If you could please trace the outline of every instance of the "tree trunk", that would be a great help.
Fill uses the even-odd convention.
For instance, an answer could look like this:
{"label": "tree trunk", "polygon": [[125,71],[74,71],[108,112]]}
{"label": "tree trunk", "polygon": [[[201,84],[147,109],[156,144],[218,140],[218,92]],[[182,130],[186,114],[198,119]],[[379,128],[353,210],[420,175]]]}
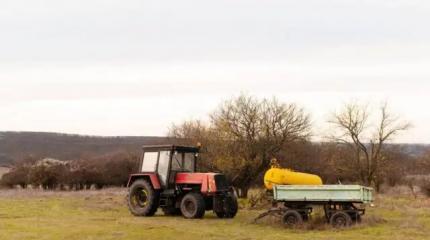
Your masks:
{"label": "tree trunk", "polygon": [[366,178],[366,180],[365,185],[369,187],[371,186],[374,181],[373,180],[373,176],[372,175],[368,175]]}
{"label": "tree trunk", "polygon": [[381,187],[383,183],[383,179],[378,177],[375,177],[375,179],[373,181],[375,187],[375,191],[379,193],[381,189]]}

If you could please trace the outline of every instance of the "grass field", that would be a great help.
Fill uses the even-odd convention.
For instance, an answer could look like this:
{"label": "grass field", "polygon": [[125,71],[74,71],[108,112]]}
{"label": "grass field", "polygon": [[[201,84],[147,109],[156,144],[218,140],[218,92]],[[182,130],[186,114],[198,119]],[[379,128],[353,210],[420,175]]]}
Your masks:
{"label": "grass field", "polygon": [[241,210],[236,218],[231,220],[219,220],[213,214],[208,212],[203,220],[187,220],[180,217],[166,217],[160,214],[150,218],[138,218],[130,215],[125,204],[125,191],[118,189],[110,189],[101,191],[63,192],[49,192],[26,190],[0,190],[0,239],[128,239],[185,239],[189,240],[198,239],[240,239],[244,240],[257,239],[310,239],[314,240],[323,239],[400,239],[430,239],[430,199],[420,198],[416,199],[406,196],[378,196],[374,208],[369,208],[362,224],[345,230],[335,230],[322,223],[318,223],[318,219],[301,229],[287,229],[283,227],[274,219],[255,224],[251,221],[262,211],[252,210]]}

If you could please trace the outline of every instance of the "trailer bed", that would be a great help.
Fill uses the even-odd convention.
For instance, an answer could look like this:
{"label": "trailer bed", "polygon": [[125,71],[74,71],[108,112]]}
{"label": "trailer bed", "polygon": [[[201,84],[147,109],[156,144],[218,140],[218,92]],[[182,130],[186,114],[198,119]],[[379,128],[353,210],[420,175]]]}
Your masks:
{"label": "trailer bed", "polygon": [[311,204],[314,203],[316,204],[321,203],[343,203],[341,202],[350,203],[371,203],[373,200],[372,192],[372,188],[362,186],[358,185],[314,185],[275,185],[273,189],[273,197],[275,201],[284,202],[300,202],[304,203],[306,202]]}

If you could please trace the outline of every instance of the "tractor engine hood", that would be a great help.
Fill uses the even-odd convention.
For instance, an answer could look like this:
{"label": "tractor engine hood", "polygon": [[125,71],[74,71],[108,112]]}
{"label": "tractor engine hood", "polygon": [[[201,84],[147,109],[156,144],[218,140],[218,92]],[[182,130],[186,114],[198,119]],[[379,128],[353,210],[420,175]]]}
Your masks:
{"label": "tractor engine hood", "polygon": [[214,193],[216,192],[228,190],[229,188],[226,178],[224,174],[214,173],[192,173],[182,172],[176,174],[176,184],[193,185],[201,185],[201,192],[210,193]]}

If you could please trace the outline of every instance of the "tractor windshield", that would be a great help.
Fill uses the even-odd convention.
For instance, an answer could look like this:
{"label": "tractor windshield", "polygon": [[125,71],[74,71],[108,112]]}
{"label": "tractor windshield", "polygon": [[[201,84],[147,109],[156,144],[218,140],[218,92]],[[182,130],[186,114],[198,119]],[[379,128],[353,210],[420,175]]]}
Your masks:
{"label": "tractor windshield", "polygon": [[184,169],[188,170],[186,171],[194,172],[195,170],[195,164],[196,154],[194,153],[185,153],[184,156]]}
{"label": "tractor windshield", "polygon": [[172,169],[173,171],[177,171],[194,172],[195,170],[195,164],[196,154],[194,153],[183,152],[179,152],[175,151],[172,160]]}

